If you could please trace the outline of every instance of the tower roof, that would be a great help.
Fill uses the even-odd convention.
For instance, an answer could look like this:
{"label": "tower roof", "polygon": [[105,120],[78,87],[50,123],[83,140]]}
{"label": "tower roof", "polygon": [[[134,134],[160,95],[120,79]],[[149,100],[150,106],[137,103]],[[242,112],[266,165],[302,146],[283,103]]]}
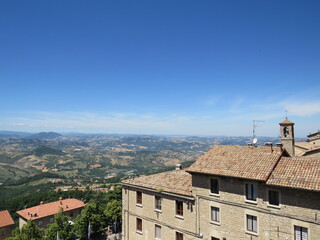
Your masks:
{"label": "tower roof", "polygon": [[286,118],[286,119],[278,124],[283,125],[281,124],[285,125],[294,125],[294,122],[291,121]]}

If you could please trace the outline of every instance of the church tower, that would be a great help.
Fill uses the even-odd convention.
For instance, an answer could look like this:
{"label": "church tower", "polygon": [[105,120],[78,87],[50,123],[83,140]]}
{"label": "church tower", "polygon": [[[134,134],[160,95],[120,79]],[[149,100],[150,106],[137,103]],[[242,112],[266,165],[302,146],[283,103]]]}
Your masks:
{"label": "church tower", "polygon": [[292,158],[293,157],[295,156],[295,149],[294,144],[295,146],[294,133],[294,125],[295,123],[287,119],[287,116],[286,119],[283,121],[279,123],[280,127],[280,130],[281,142],[283,146]]}

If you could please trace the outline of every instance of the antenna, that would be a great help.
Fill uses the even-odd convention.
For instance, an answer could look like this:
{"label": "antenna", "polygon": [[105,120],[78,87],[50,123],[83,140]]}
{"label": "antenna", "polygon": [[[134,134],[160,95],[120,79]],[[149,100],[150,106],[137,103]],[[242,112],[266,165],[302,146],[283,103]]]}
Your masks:
{"label": "antenna", "polygon": [[286,115],[285,119],[288,120],[287,115],[288,111],[286,109],[285,111],[285,115]]}
{"label": "antenna", "polygon": [[256,137],[256,133],[255,135],[256,129],[256,127],[260,127],[259,126],[255,124],[258,122],[265,122],[262,120],[253,120],[253,137],[252,142],[254,146],[257,142],[258,140]]}

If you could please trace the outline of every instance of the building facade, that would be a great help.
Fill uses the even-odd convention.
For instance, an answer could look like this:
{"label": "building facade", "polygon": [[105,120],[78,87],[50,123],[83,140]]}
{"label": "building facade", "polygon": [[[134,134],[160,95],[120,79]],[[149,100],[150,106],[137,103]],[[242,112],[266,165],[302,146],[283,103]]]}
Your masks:
{"label": "building facade", "polygon": [[19,216],[19,228],[21,229],[23,225],[27,223],[28,219],[34,221],[38,226],[42,228],[46,228],[50,224],[54,223],[54,215],[60,211],[62,211],[65,215],[70,217],[72,219],[79,215],[81,211],[85,205],[85,203],[77,199],[72,198],[68,199],[61,199],[58,201],[44,204],[46,203],[41,202],[40,205],[18,211],[16,212]]}
{"label": "building facade", "polygon": [[3,240],[9,237],[10,237],[12,230],[13,230],[14,222],[10,214],[7,210],[3,210],[5,211],[0,211],[0,240]]}
{"label": "building facade", "polygon": [[[123,239],[128,240],[142,239],[146,240],[155,239],[183,240],[188,239],[221,240],[250,240],[254,239],[273,240],[320,240],[320,159],[291,156],[295,151],[288,152],[282,145],[274,146],[268,144],[264,146],[214,146],[186,170],[179,169],[169,172],[127,180],[123,182]],[[279,124],[282,132],[290,135],[282,136],[293,142],[287,141],[286,145],[294,146],[293,134],[292,121]],[[285,129],[287,123],[292,127],[289,131]]]}

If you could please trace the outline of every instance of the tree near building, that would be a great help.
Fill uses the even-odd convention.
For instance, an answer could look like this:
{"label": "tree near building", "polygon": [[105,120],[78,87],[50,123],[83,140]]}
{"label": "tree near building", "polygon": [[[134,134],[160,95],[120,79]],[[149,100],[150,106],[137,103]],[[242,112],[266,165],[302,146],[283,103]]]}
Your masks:
{"label": "tree near building", "polygon": [[89,204],[85,206],[80,215],[77,216],[75,225],[76,231],[78,236],[82,238],[86,238],[88,234],[88,229],[89,223],[90,221],[90,228],[91,232],[97,232],[103,229],[105,225],[105,216],[103,215],[101,210],[99,209],[98,204],[94,203],[89,203]]}
{"label": "tree near building", "polygon": [[115,223],[115,222],[119,222],[121,220],[122,212],[122,202],[118,200],[113,200],[109,202],[108,203],[104,212],[105,216],[106,216],[108,225],[111,225]]}
{"label": "tree near building", "polygon": [[7,238],[9,240],[44,240],[44,230],[38,227],[33,221],[30,220],[26,223],[28,224],[23,225],[22,229],[21,230],[18,228],[14,229],[14,230],[11,237]]}
{"label": "tree near building", "polygon": [[56,240],[58,235],[60,240],[61,239],[70,239],[74,237],[75,235],[74,228],[75,230],[73,223],[69,217],[64,215],[62,211],[58,212],[60,213],[55,214],[54,219],[54,223],[49,225],[48,226],[46,233],[45,239],[48,240]]}

